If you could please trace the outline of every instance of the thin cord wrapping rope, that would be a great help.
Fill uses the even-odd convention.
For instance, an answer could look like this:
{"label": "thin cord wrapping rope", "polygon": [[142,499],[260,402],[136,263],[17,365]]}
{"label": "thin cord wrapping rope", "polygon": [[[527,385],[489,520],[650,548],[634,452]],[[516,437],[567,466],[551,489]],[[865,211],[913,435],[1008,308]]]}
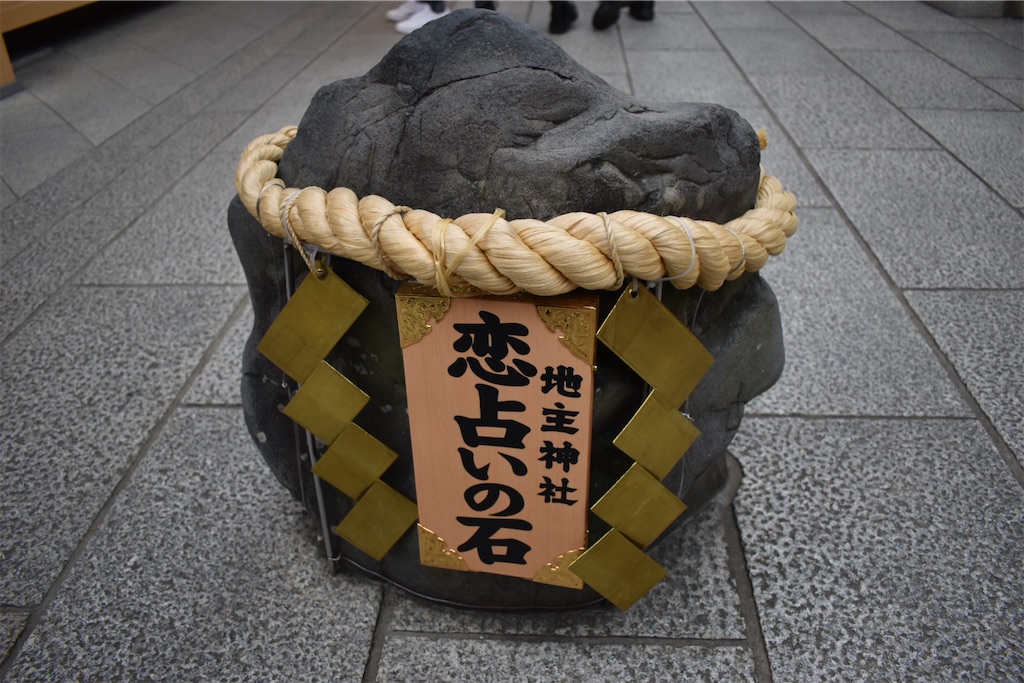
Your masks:
{"label": "thin cord wrapping rope", "polygon": [[[532,219],[505,220],[503,215],[478,213],[447,220],[428,211],[398,206],[376,195],[359,198],[346,187],[325,192],[322,188],[286,188],[277,175],[279,159],[298,130],[293,125],[253,140],[243,152],[236,173],[236,188],[247,209],[272,235],[287,236],[281,220],[283,205],[290,201],[288,221],[300,240],[330,253],[382,270],[395,279],[413,278],[428,285],[449,288],[464,284],[488,293],[504,295],[524,290],[538,295],[555,295],[580,287],[591,290],[618,289],[627,276],[650,281],[664,279],[680,290],[697,285],[710,292],[745,272],[757,272],[771,255],[779,255],[798,226],[795,197],[774,177],[761,173],[755,208],[724,224],[625,210],[609,214],[569,213],[543,221]],[[445,220],[440,245],[435,247],[435,226]]]}

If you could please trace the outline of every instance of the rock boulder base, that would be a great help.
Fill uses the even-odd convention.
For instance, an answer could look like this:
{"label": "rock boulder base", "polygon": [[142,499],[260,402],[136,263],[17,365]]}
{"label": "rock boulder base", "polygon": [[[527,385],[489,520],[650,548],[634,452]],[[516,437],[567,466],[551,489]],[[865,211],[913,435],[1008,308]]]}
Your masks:
{"label": "rock boulder base", "polygon": [[[318,90],[280,164],[280,177],[290,186],[349,187],[359,195],[378,194],[394,202],[449,216],[505,208],[509,218],[545,218],[572,211],[598,212],[631,209],[725,222],[753,206],[759,177],[757,135],[736,112],[710,104],[648,104],[616,91],[531,28],[494,12],[463,10],[432,23],[403,39],[364,77],[332,83]],[[664,303],[692,329],[717,360],[684,407],[703,434],[663,483],[692,506],[721,483],[726,448],[739,425],[745,403],[774,384],[783,369],[783,348],[777,303],[768,285],[758,275],[745,275],[713,293],[665,287]],[[277,478],[319,516],[307,459],[296,460],[305,443],[280,408],[290,399],[283,374],[256,351],[256,346],[287,300],[283,242],[267,234],[236,197],[229,209],[228,224],[249,285],[255,317],[254,328],[243,355],[242,399],[247,424],[259,449]],[[400,455],[383,479],[413,501],[416,496],[394,296],[401,283],[360,264],[335,257],[331,268],[371,303],[326,360],[371,397],[355,422]],[[504,577],[420,566],[416,533],[411,530],[380,563],[335,537],[345,559],[421,596],[462,605],[493,608],[570,607],[600,600],[590,588],[579,591]],[[611,442],[641,404],[643,383],[608,350],[598,346],[590,500],[595,502],[632,463]],[[351,509],[352,501],[325,484],[327,515],[333,526]],[[591,541],[606,532],[607,524],[591,514]],[[601,295],[601,317],[608,314],[619,293]],[[292,254],[289,272],[301,275],[305,266]]]}

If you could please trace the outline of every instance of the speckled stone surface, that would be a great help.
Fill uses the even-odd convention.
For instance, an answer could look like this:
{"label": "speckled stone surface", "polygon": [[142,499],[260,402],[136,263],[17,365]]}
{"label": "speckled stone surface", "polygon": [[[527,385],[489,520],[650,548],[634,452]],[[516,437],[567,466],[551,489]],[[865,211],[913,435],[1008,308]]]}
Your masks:
{"label": "speckled stone surface", "polygon": [[[74,276],[81,264],[99,253],[118,232],[125,229],[143,210],[139,208],[104,210],[83,210],[65,218],[39,237],[36,248],[30,245],[0,268],[0,290],[4,293],[0,299],[0,339],[7,337],[69,280]],[[46,249],[42,244],[61,243],[61,249]]]}
{"label": "speckled stone surface", "polygon": [[831,203],[820,184],[811,173],[808,167],[799,157],[796,149],[767,109],[762,106],[738,105],[734,108],[757,130],[763,129],[767,132],[768,146],[762,152],[762,164],[766,172],[777,177],[783,184],[787,191],[793,192],[797,198],[800,216],[804,208],[815,207],[832,207]]}
{"label": "speckled stone surface", "polygon": [[384,650],[376,680],[385,683],[436,681],[475,683],[479,681],[519,681],[539,683],[549,681],[586,681],[616,683],[624,681],[713,681],[725,683],[754,681],[753,664],[749,651],[733,646],[693,646],[637,642],[629,645],[619,643],[555,642],[524,640],[500,640],[488,638],[456,639],[438,641],[430,638],[402,637],[388,642]]}
{"label": "speckled stone surface", "polygon": [[632,69],[633,86],[638,96],[665,101],[686,101],[717,102],[735,109],[737,105],[759,104],[759,98],[734,65],[728,55],[721,51],[702,50],[690,52],[653,51],[643,63]]}
{"label": "speckled stone surface", "polygon": [[1024,650],[1020,646],[1024,618],[1024,494],[974,420],[816,420],[810,419],[748,419],[733,448],[744,465],[745,479],[736,499],[737,515],[773,674],[777,681],[1018,680],[1024,669]]}
{"label": "speckled stone surface", "polygon": [[787,349],[787,367],[776,386],[749,404],[749,410],[757,413],[835,415],[935,415],[964,416],[968,413],[955,388],[905,312],[887,290],[836,211],[821,209],[802,209],[800,236],[772,266],[772,279],[777,288]]}
{"label": "speckled stone surface", "polygon": [[941,144],[952,152],[1011,204],[1019,208],[1024,207],[1024,142],[1024,113],[1017,111],[1008,112],[994,111],[977,112],[969,111],[950,111],[914,110],[909,112],[916,122],[936,138]]}
{"label": "speckled stone surface", "polygon": [[[207,156],[160,201],[106,250],[101,258],[96,259],[79,280],[88,284],[170,284],[187,283],[226,284],[245,283],[237,259],[231,258],[232,250],[230,239],[223,227],[223,207],[234,193],[231,181],[239,154],[217,153]],[[222,135],[231,130],[226,127]]]}
{"label": "speckled stone surface", "polygon": [[176,412],[120,496],[43,619],[31,635],[9,675],[9,681],[58,680],[359,681],[369,648],[381,588],[345,575],[332,577],[312,536],[308,519],[253,455],[239,409],[183,409]]}
{"label": "speckled stone surface", "polygon": [[830,75],[841,77],[848,71],[839,60],[797,27],[792,25],[786,29],[766,30],[750,28],[724,28],[718,31],[719,38],[744,72],[752,76],[785,75],[791,77]]}
{"label": "speckled stone surface", "polygon": [[921,2],[869,2],[852,3],[857,9],[874,17],[892,28],[903,31],[923,31],[943,33],[950,32],[963,32],[969,28],[967,24],[954,18],[938,9]]}
{"label": "speckled stone surface", "polygon": [[872,149],[927,149],[936,145],[901,112],[884,99],[877,91],[852,72],[804,75],[772,74],[751,76],[754,84],[787,127],[797,144],[807,148]]}
{"label": "speckled stone surface", "polygon": [[205,366],[196,378],[183,400],[184,404],[213,405],[241,405],[240,391],[241,359],[242,350],[252,328],[253,316],[251,305],[246,301],[239,317],[225,334]]}
{"label": "speckled stone surface", "polygon": [[399,594],[396,598],[389,628],[396,632],[522,635],[553,637],[624,637],[686,639],[743,639],[744,631],[735,581],[730,566],[723,526],[723,516],[732,512],[717,503],[704,509],[676,534],[652,550],[651,556],[668,571],[668,577],[626,612],[610,606],[560,612],[538,613],[497,613],[446,608]]}
{"label": "speckled stone surface", "polygon": [[702,18],[716,31],[733,28],[749,28],[753,25],[762,30],[791,29],[795,27],[792,21],[774,7],[766,3],[757,1],[711,2],[693,2],[689,3]]}
{"label": "speckled stone surface", "polygon": [[980,33],[922,33],[911,31],[908,36],[947,61],[974,77],[1018,77],[1020,73],[1020,50],[1009,45],[991,36]]}
{"label": "speckled stone surface", "polygon": [[4,456],[0,461],[0,529],[4,570],[0,588],[0,603],[26,606],[39,601],[84,534],[133,457],[198,362],[204,350],[243,295],[240,288],[181,287],[177,288],[73,288],[37,312],[31,321],[4,344],[0,362],[1,383],[0,422],[3,426]]}
{"label": "speckled stone surface", "polygon": [[1024,108],[1024,79],[1014,78],[982,78],[978,80],[983,83],[1009,100],[1021,108]]}
{"label": "speckled stone surface", "polygon": [[[872,17],[847,14],[838,15],[820,14],[802,14],[795,12],[793,18],[802,28],[828,48],[833,50],[884,51],[912,51],[921,49],[911,41]],[[780,8],[783,12],[788,11],[784,3]]]}
{"label": "speckled stone surface", "polygon": [[906,51],[894,52],[868,51],[851,49],[838,52],[839,57],[890,100],[903,107],[948,110],[952,109],[971,110],[1017,110],[1013,104],[974,79],[934,55],[924,51],[910,52]]}
{"label": "speckled stone surface", "polygon": [[806,155],[891,277],[901,288],[966,288],[1019,287],[1024,285],[1024,265],[1019,257],[1024,218],[947,152],[882,150],[876,151],[843,150],[839,151],[812,150]]}
{"label": "speckled stone surface", "polygon": [[[700,17],[692,13],[670,12],[659,12],[656,5],[656,22],[641,22],[633,20],[629,15],[628,10],[622,10],[620,20],[620,35],[626,50],[647,50],[670,49],[682,47],[690,51],[718,49],[718,43]],[[688,99],[685,101],[702,101]]]}
{"label": "speckled stone surface", "polygon": [[27,621],[28,617],[27,613],[0,612],[0,660],[5,659],[18,636],[23,629]]}
{"label": "speckled stone surface", "polygon": [[929,329],[939,346],[953,364],[958,374],[1020,462],[1024,463],[1024,385],[1021,381],[1021,370],[1024,366],[1024,332],[1020,326],[1008,325],[1009,321],[1018,320],[1024,308],[1024,291],[1000,291],[908,292],[907,297],[915,311]]}

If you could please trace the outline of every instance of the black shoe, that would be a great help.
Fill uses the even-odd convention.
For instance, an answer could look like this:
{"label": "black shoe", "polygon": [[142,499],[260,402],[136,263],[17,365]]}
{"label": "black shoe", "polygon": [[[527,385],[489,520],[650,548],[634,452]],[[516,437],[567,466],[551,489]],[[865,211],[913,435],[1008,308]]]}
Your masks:
{"label": "black shoe", "polygon": [[622,3],[602,1],[593,15],[592,24],[595,30],[603,30],[615,24],[618,19]]}
{"label": "black shoe", "polygon": [[552,0],[551,5],[551,13],[549,27],[550,34],[563,34],[567,32],[578,17],[578,12],[573,1],[558,1]]}
{"label": "black shoe", "polygon": [[654,18],[654,1],[648,2],[630,2],[629,7],[629,12],[630,16],[639,21],[652,21]]}

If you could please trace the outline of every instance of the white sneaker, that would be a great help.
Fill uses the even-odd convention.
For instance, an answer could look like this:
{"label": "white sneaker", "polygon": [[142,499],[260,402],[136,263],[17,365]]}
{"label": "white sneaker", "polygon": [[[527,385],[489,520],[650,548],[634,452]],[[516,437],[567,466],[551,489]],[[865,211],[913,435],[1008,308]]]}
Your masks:
{"label": "white sneaker", "polygon": [[450,10],[446,9],[438,13],[434,12],[427,4],[418,3],[421,8],[408,18],[396,24],[396,29],[399,33],[408,34],[422,27],[431,21],[435,20],[450,14]]}
{"label": "white sneaker", "polygon": [[417,12],[423,5],[417,0],[407,0],[399,6],[387,11],[386,15],[388,19],[394,22],[400,22],[408,18]]}

